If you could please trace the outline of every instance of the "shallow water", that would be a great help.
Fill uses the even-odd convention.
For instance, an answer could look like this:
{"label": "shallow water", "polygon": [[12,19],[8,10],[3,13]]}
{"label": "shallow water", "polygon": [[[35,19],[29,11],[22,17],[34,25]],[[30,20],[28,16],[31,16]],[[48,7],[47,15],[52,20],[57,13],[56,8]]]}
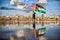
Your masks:
{"label": "shallow water", "polygon": [[[39,25],[36,25],[36,29],[40,28],[41,27],[46,27],[46,30],[44,35],[40,36],[37,38],[35,38],[33,33],[32,28],[33,28],[32,25],[27,25],[15,26],[4,26],[1,28],[0,29],[2,29],[4,32],[1,31],[0,34],[0,39],[3,40],[10,40],[10,36],[15,35],[17,30],[20,31],[20,30],[24,30],[24,29],[28,30],[26,34],[25,33],[25,37],[20,40],[60,40],[60,24],[58,25],[47,25],[47,24],[43,26]],[[8,29],[8,27],[9,27],[9,28]],[[26,31],[25,30],[25,32],[26,32]]]}

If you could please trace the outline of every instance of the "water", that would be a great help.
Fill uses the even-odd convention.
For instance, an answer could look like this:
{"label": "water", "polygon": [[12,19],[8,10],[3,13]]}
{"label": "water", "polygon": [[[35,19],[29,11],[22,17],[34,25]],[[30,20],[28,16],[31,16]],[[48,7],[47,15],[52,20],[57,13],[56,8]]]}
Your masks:
{"label": "water", "polygon": [[[45,34],[41,36],[40,36],[37,38],[35,38],[32,30],[32,25],[7,26],[5,25],[5,26],[0,27],[0,30],[2,28],[2,30],[4,30],[4,32],[0,32],[0,38],[1,40],[10,40],[10,38],[12,35],[16,35],[16,32],[21,30],[26,30],[26,31],[25,31],[26,33],[25,33],[25,37],[23,37],[22,39],[19,40],[60,40],[60,24],[59,25],[48,25],[48,24],[45,24],[43,27],[46,27],[46,31],[45,31]],[[36,25],[36,29],[38,29],[38,28],[42,27],[41,25]],[[9,30],[8,30],[8,27],[9,27]],[[4,27],[4,28],[3,28]],[[28,31],[27,30],[28,30]],[[26,31],[27,31],[27,32]]]}

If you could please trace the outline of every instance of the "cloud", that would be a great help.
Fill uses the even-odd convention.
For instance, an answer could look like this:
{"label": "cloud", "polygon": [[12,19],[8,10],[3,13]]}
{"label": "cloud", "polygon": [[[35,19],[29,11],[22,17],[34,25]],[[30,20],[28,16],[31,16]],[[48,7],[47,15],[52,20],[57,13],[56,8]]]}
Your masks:
{"label": "cloud", "polygon": [[16,4],[14,3],[19,3],[23,1],[21,0],[11,0],[10,3],[12,5]]}
{"label": "cloud", "polygon": [[39,2],[38,3],[43,6],[48,4],[47,0],[39,0]]}
{"label": "cloud", "polygon": [[22,2],[22,0],[17,0],[18,2]]}
{"label": "cloud", "polygon": [[14,5],[14,2],[10,2],[10,5]]}
{"label": "cloud", "polygon": [[39,3],[47,3],[47,0],[39,0]]}
{"label": "cloud", "polygon": [[26,6],[19,5],[15,7],[17,8],[15,9],[24,10],[26,9],[24,7]]}
{"label": "cloud", "polygon": [[[35,4],[36,3],[31,3],[32,1],[31,2],[28,0],[29,2],[28,4],[28,1],[26,5],[23,0],[11,0],[10,3],[12,5],[17,4],[17,7],[16,5],[15,9],[20,10],[25,10],[27,12],[31,11],[32,9],[33,11],[33,8]],[[41,0],[39,2],[41,1],[44,2],[44,0],[43,1]],[[47,0],[45,0],[45,1],[46,1]],[[37,4],[37,1],[36,2]],[[31,5],[30,6],[30,4],[31,4]],[[33,6],[33,4],[34,4],[34,5]]]}
{"label": "cloud", "polygon": [[14,0],[11,0],[10,3],[10,5],[14,5]]}

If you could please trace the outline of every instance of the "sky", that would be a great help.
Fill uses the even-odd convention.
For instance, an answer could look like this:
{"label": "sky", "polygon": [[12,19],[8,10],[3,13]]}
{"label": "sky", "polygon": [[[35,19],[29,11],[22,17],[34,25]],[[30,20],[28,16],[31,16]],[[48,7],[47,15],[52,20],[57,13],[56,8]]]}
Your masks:
{"label": "sky", "polygon": [[[32,15],[32,12],[33,10],[32,9],[33,9],[33,5],[31,5],[36,3],[39,2],[39,0],[33,0],[33,1],[32,0],[0,0],[0,7],[7,7],[7,8],[13,8],[18,10],[2,10],[2,9],[0,9],[0,15],[13,15],[16,14],[16,15],[25,15],[25,16],[28,16],[28,15],[31,16]],[[45,15],[48,16],[51,15],[52,12],[54,16],[60,15],[60,5],[59,4],[60,4],[60,0],[47,0],[47,5],[44,6],[46,8],[46,14],[43,15]],[[41,14],[40,13],[36,13],[36,16],[40,16]],[[24,7],[27,7],[27,8],[24,8]],[[26,10],[26,11],[23,11],[23,10]],[[27,10],[28,12],[26,12]],[[40,1],[42,1],[40,0]],[[25,5],[25,4],[27,4]],[[28,10],[30,10],[28,11]],[[29,12],[29,11],[31,11]],[[21,5],[22,5],[22,6]],[[1,14],[2,13],[2,14]]]}

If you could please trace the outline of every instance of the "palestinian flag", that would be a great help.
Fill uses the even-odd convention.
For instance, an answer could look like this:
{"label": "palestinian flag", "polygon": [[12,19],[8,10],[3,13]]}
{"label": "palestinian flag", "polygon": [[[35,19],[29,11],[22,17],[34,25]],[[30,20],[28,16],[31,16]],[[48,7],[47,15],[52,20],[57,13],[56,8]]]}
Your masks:
{"label": "palestinian flag", "polygon": [[42,14],[45,14],[46,13],[46,9],[40,5],[36,4],[34,8],[34,11],[38,12]]}
{"label": "palestinian flag", "polygon": [[39,28],[38,31],[39,36],[40,34],[44,34],[46,29],[45,27],[43,28]]}

